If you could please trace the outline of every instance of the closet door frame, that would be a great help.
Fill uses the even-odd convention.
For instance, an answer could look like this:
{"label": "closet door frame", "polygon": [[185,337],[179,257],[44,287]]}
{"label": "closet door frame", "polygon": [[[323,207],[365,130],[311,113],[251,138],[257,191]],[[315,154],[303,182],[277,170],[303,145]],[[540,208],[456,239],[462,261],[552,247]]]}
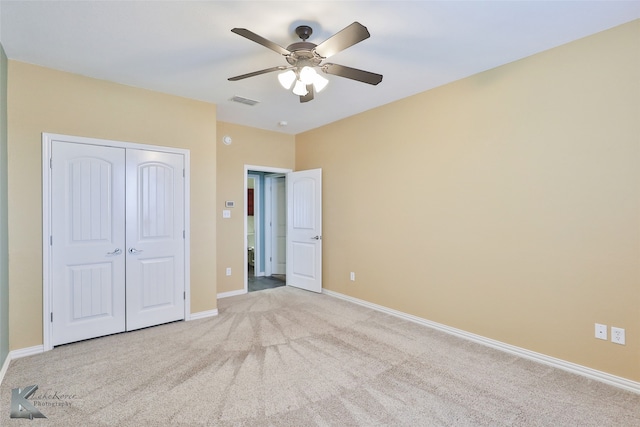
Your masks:
{"label": "closet door frame", "polygon": [[120,141],[82,137],[48,133],[42,133],[42,144],[42,243],[43,291],[42,299],[43,313],[43,351],[53,350],[52,337],[52,324],[51,320],[53,287],[52,282],[52,249],[50,244],[52,235],[51,212],[51,164],[52,142],[55,141],[121,148],[126,148],[172,153],[184,155],[184,225],[185,229],[184,246],[185,321],[191,320],[190,299],[190,151],[186,149],[151,145]]}

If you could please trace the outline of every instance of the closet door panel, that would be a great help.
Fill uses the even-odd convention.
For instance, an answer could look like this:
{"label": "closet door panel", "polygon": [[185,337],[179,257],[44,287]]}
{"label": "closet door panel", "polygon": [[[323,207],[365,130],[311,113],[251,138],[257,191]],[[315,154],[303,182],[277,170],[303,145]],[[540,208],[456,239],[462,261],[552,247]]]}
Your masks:
{"label": "closet door panel", "polygon": [[52,344],[56,345],[125,331],[125,221],[125,196],[124,192],[125,168],[125,150],[117,148],[53,141],[52,146],[51,168],[52,172],[51,222],[52,270]]}
{"label": "closet door panel", "polygon": [[127,235],[127,331],[157,324],[184,319],[184,179],[183,175],[184,157],[178,154],[128,149],[126,162],[127,180],[126,201]]}

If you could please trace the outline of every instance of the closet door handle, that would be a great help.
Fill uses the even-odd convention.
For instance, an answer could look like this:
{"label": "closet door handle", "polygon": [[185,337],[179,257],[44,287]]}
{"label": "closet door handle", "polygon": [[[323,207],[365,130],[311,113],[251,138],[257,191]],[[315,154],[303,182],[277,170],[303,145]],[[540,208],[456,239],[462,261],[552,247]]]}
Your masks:
{"label": "closet door handle", "polygon": [[143,252],[143,250],[138,250],[132,247],[133,248],[129,248],[128,252],[133,255]]}
{"label": "closet door handle", "polygon": [[109,256],[118,255],[122,253],[122,250],[120,248],[116,248],[113,252],[107,252],[108,257]]}
{"label": "closet door handle", "polygon": [[321,240],[321,236],[317,236],[319,235],[312,237],[310,238],[313,240]]}

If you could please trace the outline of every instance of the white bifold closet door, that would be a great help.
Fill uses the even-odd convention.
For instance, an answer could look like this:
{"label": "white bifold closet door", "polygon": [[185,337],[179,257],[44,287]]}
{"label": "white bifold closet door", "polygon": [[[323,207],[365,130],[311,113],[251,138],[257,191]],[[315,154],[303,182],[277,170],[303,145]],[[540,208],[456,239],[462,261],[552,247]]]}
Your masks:
{"label": "white bifold closet door", "polygon": [[184,158],[181,154],[54,141],[52,145],[52,193],[51,214],[52,242],[52,343],[57,345],[184,319]]}

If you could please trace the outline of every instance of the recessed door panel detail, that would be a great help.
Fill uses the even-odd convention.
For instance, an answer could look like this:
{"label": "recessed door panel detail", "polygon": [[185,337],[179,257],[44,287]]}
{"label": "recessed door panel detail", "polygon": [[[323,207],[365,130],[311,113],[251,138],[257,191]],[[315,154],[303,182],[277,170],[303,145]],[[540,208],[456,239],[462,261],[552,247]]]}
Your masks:
{"label": "recessed door panel detail", "polygon": [[293,268],[292,272],[294,276],[309,279],[314,279],[316,274],[315,271],[315,253],[316,249],[315,244],[311,243],[311,244],[297,242],[293,242],[293,249],[292,258],[293,264]]}
{"label": "recessed door panel detail", "polygon": [[151,260],[141,260],[140,264],[142,271],[141,275],[142,279],[142,286],[139,288],[142,293],[141,299],[142,303],[142,309],[156,308],[162,306],[174,304],[173,280],[174,276],[174,257],[167,257],[165,258],[158,258]]}
{"label": "recessed door panel detail", "polygon": [[69,161],[67,178],[69,203],[69,225],[68,229],[71,233],[70,242],[75,243],[82,243],[90,241],[110,240],[112,235],[112,213],[111,209],[113,176],[113,168],[111,163],[98,158],[84,157]]}
{"label": "recessed door panel detail", "polygon": [[311,179],[304,178],[292,183],[293,189],[293,197],[292,201],[293,207],[293,228],[298,229],[310,229],[314,228],[315,222],[315,202],[314,198],[315,192],[315,182]]}
{"label": "recessed door panel detail", "polygon": [[70,266],[68,269],[68,276],[70,283],[72,304],[72,322],[83,321],[95,319],[105,316],[113,316],[113,284],[112,263],[97,264],[78,266]]}
{"label": "recessed door panel detail", "polygon": [[138,212],[138,219],[140,239],[147,239],[170,238],[174,230],[173,226],[174,188],[174,170],[166,165],[157,163],[145,163],[138,166],[138,191],[139,195]]}

